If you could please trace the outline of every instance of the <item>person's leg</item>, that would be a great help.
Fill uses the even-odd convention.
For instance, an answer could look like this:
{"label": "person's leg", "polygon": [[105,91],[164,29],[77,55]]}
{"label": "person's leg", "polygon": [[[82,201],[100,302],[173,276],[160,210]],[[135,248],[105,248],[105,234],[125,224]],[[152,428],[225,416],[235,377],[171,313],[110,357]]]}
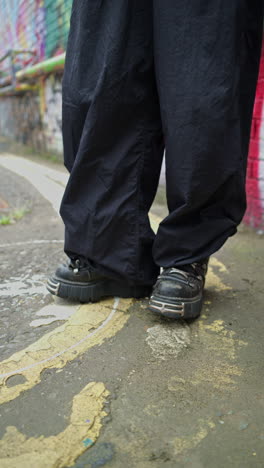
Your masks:
{"label": "person's leg", "polygon": [[167,0],[165,9],[163,0],[154,0],[154,36],[156,69],[166,148],[167,192],[169,215],[161,224],[154,245],[154,259],[159,266],[168,267],[200,261],[220,248],[229,236],[233,235],[245,212],[245,163],[247,155],[252,112],[257,78],[263,21],[261,0],[252,1],[240,0],[189,0]]}
{"label": "person's leg", "polygon": [[[154,260],[163,268],[180,267],[203,261],[222,246],[229,236],[234,235],[246,209],[245,184],[246,162],[253,105],[258,71],[263,21],[263,1],[239,0],[167,0],[165,9],[163,0],[154,0],[154,54],[166,150],[166,174],[169,215],[160,225],[153,247]],[[193,293],[184,291],[178,286],[180,272],[174,271],[175,280],[170,284],[170,294],[175,296],[186,293],[189,298],[196,294],[197,312],[201,307],[201,293],[205,276],[200,274],[200,285],[193,287]],[[173,283],[175,287],[174,294],[171,289]]]}
{"label": "person's leg", "polygon": [[164,146],[154,69],[153,50],[152,0],[116,0],[112,3],[99,0],[74,0],[63,82],[63,131],[65,164],[70,172],[70,178],[61,204],[61,215],[65,224],[65,251],[69,257],[89,261],[99,274],[134,285],[152,285],[155,281],[159,270],[152,257],[153,232],[149,224],[148,213],[157,189]]}

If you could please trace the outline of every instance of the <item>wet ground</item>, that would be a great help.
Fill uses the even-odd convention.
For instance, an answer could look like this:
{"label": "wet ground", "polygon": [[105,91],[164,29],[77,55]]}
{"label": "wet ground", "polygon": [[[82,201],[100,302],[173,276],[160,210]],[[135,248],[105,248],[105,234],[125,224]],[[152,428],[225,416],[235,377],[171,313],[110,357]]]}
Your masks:
{"label": "wet ground", "polygon": [[[96,304],[81,305],[53,299],[45,290],[46,278],[63,258],[63,227],[57,212],[67,175],[63,168],[2,154],[0,158],[0,218],[5,216],[12,224],[0,224],[0,356],[0,468],[52,468],[56,467],[94,468],[102,466],[121,468],[175,467],[184,468],[262,468],[264,464],[264,349],[263,345],[264,327],[263,312],[264,238],[243,227],[211,261],[207,282],[205,304],[201,318],[190,323],[165,321],[151,314],[146,308],[146,301],[109,299]],[[161,187],[151,218],[154,228],[165,213],[164,191]]]}

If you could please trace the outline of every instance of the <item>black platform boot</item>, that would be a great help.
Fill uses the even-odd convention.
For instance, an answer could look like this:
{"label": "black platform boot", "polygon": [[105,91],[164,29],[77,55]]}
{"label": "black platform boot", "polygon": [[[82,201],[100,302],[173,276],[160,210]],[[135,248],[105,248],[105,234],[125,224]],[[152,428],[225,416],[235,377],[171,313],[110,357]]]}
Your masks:
{"label": "black platform boot", "polygon": [[67,263],[60,265],[53,276],[47,281],[47,288],[50,293],[61,297],[80,301],[81,302],[98,302],[101,298],[110,296],[113,297],[117,296],[124,298],[132,297],[133,298],[137,298],[149,296],[151,292],[151,286],[145,285],[139,285],[133,286],[124,281],[124,282],[109,278],[98,274],[92,266],[84,259],[77,258],[75,259],[70,259]]}
{"label": "black platform boot", "polygon": [[194,318],[199,316],[202,308],[205,279],[209,259],[205,259],[203,262],[195,263],[174,268],[166,268],[159,277],[153,289],[149,305],[149,309],[154,312],[169,318],[177,319],[181,318],[186,319]]}

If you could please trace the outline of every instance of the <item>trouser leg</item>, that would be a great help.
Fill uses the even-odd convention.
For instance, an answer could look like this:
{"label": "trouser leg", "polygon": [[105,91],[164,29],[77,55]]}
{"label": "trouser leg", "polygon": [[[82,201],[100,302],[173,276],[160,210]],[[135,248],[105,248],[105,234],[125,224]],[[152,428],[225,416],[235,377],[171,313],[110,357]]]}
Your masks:
{"label": "trouser leg", "polygon": [[201,260],[219,249],[229,236],[233,235],[243,216],[246,207],[245,188],[245,173],[252,112],[258,71],[263,19],[262,0],[177,0],[154,0],[154,55],[166,150],[166,174],[169,215],[161,224],[153,248],[154,259],[159,266],[169,267]]}
{"label": "trouser leg", "polygon": [[126,279],[133,284],[153,284],[159,270],[152,258],[152,246],[154,238],[148,219],[148,212],[156,192],[163,152],[163,140],[154,71],[153,54],[152,0],[116,0],[112,2],[97,0],[74,0],[63,82],[63,130],[65,165],[70,170],[70,178],[61,204],[61,215],[65,224],[65,251],[69,256],[78,255],[87,258],[97,267],[98,271],[111,277]]}

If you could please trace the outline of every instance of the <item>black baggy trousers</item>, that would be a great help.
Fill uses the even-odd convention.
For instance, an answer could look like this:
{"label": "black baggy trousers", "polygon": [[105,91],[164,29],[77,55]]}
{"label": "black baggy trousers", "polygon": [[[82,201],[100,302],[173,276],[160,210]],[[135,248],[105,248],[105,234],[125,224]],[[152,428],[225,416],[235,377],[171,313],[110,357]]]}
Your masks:
{"label": "black baggy trousers", "polygon": [[[263,23],[263,0],[74,0],[63,81],[63,130],[65,165],[71,173],[61,206],[61,213],[65,226],[65,251],[70,256],[78,255],[89,259],[99,271],[111,277],[126,279],[132,284],[153,284],[160,267],[178,266],[203,259],[216,251],[234,233],[243,216],[246,207],[245,186],[246,163],[252,114],[260,55]],[[157,189],[164,150],[166,161],[166,180],[169,215],[161,222],[156,237],[150,226],[148,214]]]}

